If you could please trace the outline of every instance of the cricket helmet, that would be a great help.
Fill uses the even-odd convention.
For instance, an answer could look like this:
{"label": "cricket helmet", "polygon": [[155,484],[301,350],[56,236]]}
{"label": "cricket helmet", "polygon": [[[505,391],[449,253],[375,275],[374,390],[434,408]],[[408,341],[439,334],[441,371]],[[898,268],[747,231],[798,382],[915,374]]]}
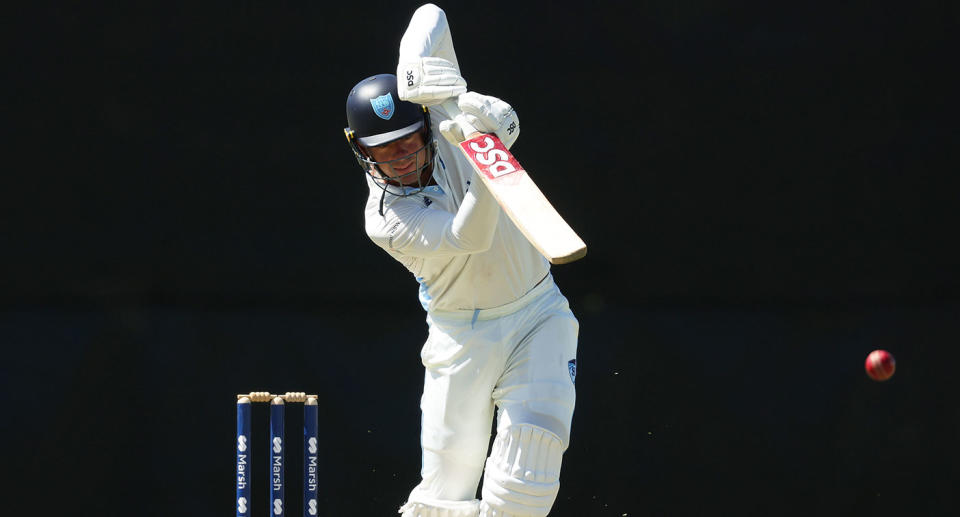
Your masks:
{"label": "cricket helmet", "polygon": [[348,126],[345,131],[352,134],[357,143],[364,147],[370,147],[382,145],[398,139],[429,126],[428,111],[422,106],[409,102],[400,100],[397,91],[397,77],[392,74],[379,74],[367,78],[359,82],[351,91],[347,98],[346,109]]}
{"label": "cricket helmet", "polygon": [[[392,191],[395,195],[405,196],[421,191],[430,179],[432,161],[436,154],[436,144],[432,136],[429,112],[426,107],[399,99],[396,76],[392,74],[379,74],[364,79],[355,85],[347,97],[346,110],[348,127],[344,129],[345,136],[361,168],[373,177],[376,183],[386,192],[388,185],[400,186],[400,190]],[[408,136],[416,132],[423,132],[424,146],[414,153],[418,160],[416,169],[399,177],[385,174],[382,169],[392,166],[390,162],[374,161],[366,150],[371,147],[381,146]],[[410,158],[406,156],[391,161],[401,161]]]}

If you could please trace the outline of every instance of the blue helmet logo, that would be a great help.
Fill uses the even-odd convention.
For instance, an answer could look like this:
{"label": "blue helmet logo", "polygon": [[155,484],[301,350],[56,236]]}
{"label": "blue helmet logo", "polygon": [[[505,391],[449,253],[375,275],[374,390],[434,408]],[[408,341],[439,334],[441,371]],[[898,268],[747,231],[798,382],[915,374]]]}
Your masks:
{"label": "blue helmet logo", "polygon": [[395,112],[395,105],[391,93],[388,92],[387,94],[370,99],[371,104],[375,113],[381,118],[385,120],[389,120]]}

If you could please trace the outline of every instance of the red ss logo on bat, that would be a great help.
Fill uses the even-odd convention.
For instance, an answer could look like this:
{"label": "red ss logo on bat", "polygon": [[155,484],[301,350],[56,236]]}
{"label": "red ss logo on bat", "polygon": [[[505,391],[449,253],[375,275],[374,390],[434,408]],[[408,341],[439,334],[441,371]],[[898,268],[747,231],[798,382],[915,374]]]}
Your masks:
{"label": "red ss logo on bat", "polygon": [[465,141],[459,144],[481,172],[491,179],[522,170],[520,165],[504,146],[500,140],[489,135],[482,135]]}

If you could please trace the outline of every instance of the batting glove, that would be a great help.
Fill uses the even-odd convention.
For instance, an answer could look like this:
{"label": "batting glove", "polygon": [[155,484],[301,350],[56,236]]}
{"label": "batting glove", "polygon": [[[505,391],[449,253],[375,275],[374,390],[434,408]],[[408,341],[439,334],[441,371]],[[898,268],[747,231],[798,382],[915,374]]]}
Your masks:
{"label": "batting glove", "polygon": [[401,62],[397,67],[398,93],[400,99],[427,106],[436,105],[449,98],[457,96],[467,91],[466,82],[460,75],[459,68],[452,62],[443,58],[433,57],[422,57],[413,61]]}
{"label": "batting glove", "polygon": [[461,113],[450,120],[443,120],[438,127],[442,135],[450,142],[456,144],[466,139],[463,122],[483,133],[493,133],[497,135],[508,150],[518,138],[520,130],[519,117],[512,107],[504,101],[495,97],[483,95],[473,92],[468,92],[459,96],[457,103]]}

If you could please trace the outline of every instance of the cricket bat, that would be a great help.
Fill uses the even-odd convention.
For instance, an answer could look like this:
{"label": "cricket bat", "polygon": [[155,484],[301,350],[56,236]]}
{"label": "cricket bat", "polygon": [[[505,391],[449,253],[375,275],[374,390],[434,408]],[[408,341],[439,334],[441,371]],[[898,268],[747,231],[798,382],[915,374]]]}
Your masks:
{"label": "cricket bat", "polygon": [[[467,138],[458,146],[504,211],[533,246],[553,264],[563,264],[575,261],[586,255],[586,244],[560,215],[543,194],[518,161],[495,134],[478,132],[475,128],[468,127],[461,119],[460,124]],[[443,101],[442,106],[453,119],[460,113],[456,98]]]}

